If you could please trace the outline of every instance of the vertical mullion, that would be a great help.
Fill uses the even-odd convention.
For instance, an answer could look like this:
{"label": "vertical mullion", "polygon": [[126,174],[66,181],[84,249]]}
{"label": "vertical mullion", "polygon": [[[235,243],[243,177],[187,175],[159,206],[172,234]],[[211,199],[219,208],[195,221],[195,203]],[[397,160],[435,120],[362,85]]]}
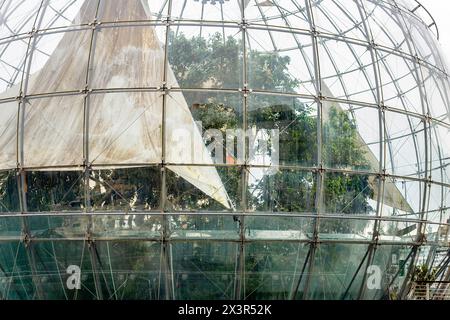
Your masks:
{"label": "vertical mullion", "polygon": [[[401,14],[396,13],[395,16],[401,29],[406,39],[408,39],[407,44],[411,54],[415,56],[414,63],[414,72],[416,76],[417,86],[420,96],[422,110],[422,114],[425,118],[423,118],[425,134],[424,132],[425,140],[425,170],[424,168],[425,177],[422,181],[423,187],[422,204],[420,209],[421,213],[421,221],[424,218],[427,200],[428,198],[427,193],[429,181],[428,172],[429,168],[428,161],[429,159],[428,152],[427,125],[429,121],[429,110],[424,88],[422,87],[424,79],[421,69],[421,62],[417,54],[411,34],[403,26],[404,19]],[[412,249],[412,256],[410,265],[405,279],[400,290],[399,296],[402,298],[406,295],[406,291],[417,261],[418,254],[417,253],[419,247],[423,244],[425,239],[424,228],[427,225],[422,222],[418,224],[418,232],[416,242]],[[393,0],[395,8],[394,12],[402,12],[396,0]],[[416,138],[413,136],[414,141],[416,146]],[[420,162],[420,155],[418,155],[419,159],[418,162]],[[417,146],[416,148],[416,154],[418,151]]]}
{"label": "vertical mullion", "polygon": [[[162,122],[161,126],[162,134],[161,133],[162,138],[161,179],[161,192],[160,209],[163,221],[162,222],[163,229],[162,233],[161,254],[161,266],[160,270],[163,270],[165,299],[168,300],[175,298],[175,293],[173,290],[173,272],[172,249],[170,241],[169,218],[166,209],[167,187],[167,177],[166,154],[167,145],[166,144],[166,129],[167,107],[167,101],[169,92],[167,84],[170,65],[169,64],[169,44],[171,27],[172,11],[172,0],[168,0],[168,13],[165,21],[166,25],[164,48],[164,52],[162,88]],[[160,277],[162,276],[160,272]]]}
{"label": "vertical mullion", "polygon": [[[381,78],[380,68],[378,63],[376,46],[368,21],[368,15],[365,9],[364,3],[360,0],[355,3],[358,8],[365,35],[366,35],[367,43],[371,58],[375,80],[376,91],[375,93],[378,110],[379,138],[379,160],[378,176],[382,178],[378,180],[378,191],[376,213],[376,217],[380,219],[382,212],[382,205],[384,197],[385,180],[386,157],[385,159],[386,149],[386,142],[384,138],[385,126],[384,100],[383,98]],[[369,244],[367,262],[363,273],[363,277],[358,295],[358,299],[362,299],[365,293],[367,276],[367,272],[371,264],[373,263],[379,238],[379,231],[381,223],[376,219],[374,222],[373,234],[371,243]]]}
{"label": "vertical mullion", "polygon": [[240,30],[241,34],[243,60],[242,65],[242,79],[243,83],[242,96],[242,113],[243,117],[242,122],[243,136],[241,137],[237,134],[237,139],[243,138],[242,145],[243,143],[244,157],[243,162],[241,165],[241,205],[242,213],[237,219],[239,226],[239,239],[236,257],[235,279],[234,290],[234,299],[245,299],[246,290],[245,287],[245,244],[246,240],[245,231],[245,217],[247,210],[247,188],[249,173],[249,167],[248,132],[248,96],[249,92],[248,77],[248,46],[247,39],[248,33],[247,28],[248,26],[245,15],[246,3],[248,1],[242,0],[240,1],[241,13]]}
{"label": "vertical mullion", "polygon": [[305,0],[305,6],[309,22],[312,41],[313,60],[316,92],[317,114],[317,163],[318,167],[316,181],[317,185],[316,192],[316,204],[315,202],[317,216],[314,221],[313,226],[313,238],[310,244],[310,255],[303,295],[303,299],[307,299],[315,266],[316,249],[319,242],[318,236],[319,230],[319,217],[322,211],[324,175],[322,153],[322,128],[323,124],[322,107],[322,88],[320,67],[318,41],[317,42],[318,35],[315,24],[311,0]]}
{"label": "vertical mullion", "polygon": [[[24,169],[24,141],[25,119],[25,113],[27,101],[27,90],[33,56],[36,46],[36,31],[41,25],[49,0],[42,0],[37,11],[28,43],[27,50],[23,67],[24,67],[22,75],[19,100],[17,126],[17,162],[18,176],[19,200],[19,205],[22,213],[28,212],[27,203],[27,190],[26,173]],[[36,293],[38,299],[44,299],[44,294],[40,282],[37,276],[35,253],[33,247],[27,217],[22,217],[22,231],[27,258],[29,264],[32,272],[32,280],[35,287]]]}
{"label": "vertical mullion", "polygon": [[[92,204],[90,198],[90,190],[89,183],[91,166],[90,168],[89,147],[89,133],[90,103],[90,70],[95,57],[95,43],[97,31],[97,26],[99,18],[102,0],[97,0],[94,19],[90,24],[92,28],[90,39],[90,44],[87,63],[85,81],[85,87],[82,91],[84,94],[84,107],[83,114],[84,112],[83,127],[83,156],[84,162],[83,166],[84,172],[84,204],[85,208],[84,213],[89,214],[92,210]],[[95,249],[95,244],[92,238],[92,233],[93,219],[92,215],[88,215],[88,222],[86,230],[85,242],[87,243],[90,256],[96,294],[98,300],[103,299],[103,295],[96,262]]]}

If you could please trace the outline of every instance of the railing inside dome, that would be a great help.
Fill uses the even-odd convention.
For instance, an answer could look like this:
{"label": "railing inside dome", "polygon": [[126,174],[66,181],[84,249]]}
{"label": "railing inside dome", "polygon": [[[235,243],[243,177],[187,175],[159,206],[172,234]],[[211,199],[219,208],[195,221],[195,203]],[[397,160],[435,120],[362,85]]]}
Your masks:
{"label": "railing inside dome", "polygon": [[423,19],[422,15],[415,13],[419,11],[417,10],[421,10],[431,19],[431,23],[428,24],[424,19],[424,21],[429,29],[435,28],[435,34],[438,40],[439,40],[440,36],[439,29],[435,20],[431,14],[425,6],[421,4],[418,0],[414,0],[417,4],[417,6],[413,8],[415,9],[410,10],[411,12],[423,20]]}

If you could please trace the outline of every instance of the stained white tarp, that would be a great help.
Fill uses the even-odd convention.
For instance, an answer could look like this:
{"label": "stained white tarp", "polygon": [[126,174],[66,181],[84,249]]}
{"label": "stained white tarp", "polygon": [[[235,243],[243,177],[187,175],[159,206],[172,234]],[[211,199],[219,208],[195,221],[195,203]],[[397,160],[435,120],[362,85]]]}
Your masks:
{"label": "stained white tarp", "polygon": [[[29,99],[23,109],[23,119],[17,131],[18,103],[14,101],[0,105],[0,169],[16,168],[17,163],[17,140],[20,149],[18,160],[23,166],[32,168],[69,167],[83,164],[84,117],[85,113],[84,95],[77,94],[44,98]],[[159,164],[162,160],[162,127],[163,99],[162,92],[114,92],[89,95],[88,108],[89,118],[89,161],[94,167],[103,166],[115,168],[137,164]],[[163,44],[158,37],[155,26],[107,28],[98,29],[93,45],[89,73],[89,87],[110,89],[161,86],[163,78],[164,56]],[[187,164],[184,166],[168,166],[168,168],[226,207],[230,208],[229,198],[184,97],[181,92],[171,92],[167,98],[165,130],[166,134],[166,162],[170,164]],[[83,89],[86,82],[86,73],[91,45],[90,29],[66,32],[42,69],[32,77],[33,81],[29,83],[27,92],[38,93]],[[114,21],[114,17],[120,16],[125,20],[149,20],[150,12],[145,1],[122,0],[118,1],[102,1],[100,8],[101,15],[105,21]],[[97,0],[86,0],[77,17],[78,21],[86,20],[84,15],[96,10]],[[167,75],[169,83],[178,83],[170,67]],[[13,96],[19,94],[19,87],[13,87],[4,96]],[[185,143],[186,137],[191,137],[190,146]],[[207,166],[190,166],[193,162]]]}

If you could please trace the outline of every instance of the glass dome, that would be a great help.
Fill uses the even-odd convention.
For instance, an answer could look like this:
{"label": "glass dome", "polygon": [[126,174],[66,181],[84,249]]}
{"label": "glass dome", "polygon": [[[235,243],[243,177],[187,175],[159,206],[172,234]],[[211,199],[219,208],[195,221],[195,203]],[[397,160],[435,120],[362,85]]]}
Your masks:
{"label": "glass dome", "polygon": [[[450,163],[450,89],[448,69],[426,16],[418,12],[415,1],[349,0],[5,0],[0,8],[0,299],[367,299],[406,298],[416,266],[439,267],[449,247]],[[450,275],[440,271],[439,280]]]}

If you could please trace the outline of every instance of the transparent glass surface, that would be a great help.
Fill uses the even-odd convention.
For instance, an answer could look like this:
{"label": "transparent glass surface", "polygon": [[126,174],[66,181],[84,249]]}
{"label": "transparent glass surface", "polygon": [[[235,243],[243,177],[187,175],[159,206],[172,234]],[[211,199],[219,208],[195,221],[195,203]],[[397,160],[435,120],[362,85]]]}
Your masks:
{"label": "transparent glass surface", "polygon": [[207,215],[179,215],[177,216],[173,215],[167,218],[167,223],[169,224],[170,236],[171,239],[185,239],[200,240],[204,239],[213,240],[239,240],[240,236],[239,219],[237,216],[227,215],[228,216]]}
{"label": "transparent glass surface", "polygon": [[117,210],[126,212],[141,211],[153,211],[158,210],[160,206],[161,188],[161,172],[160,167],[146,167],[144,168],[129,168],[118,170],[92,170],[89,177],[90,203],[93,210],[105,212]]}
{"label": "transparent glass surface", "polygon": [[[411,252],[412,248],[408,246],[392,245],[381,245],[375,250],[373,260],[371,264],[371,271],[366,280],[365,287],[366,287],[363,293],[363,299],[367,300],[394,299],[392,300],[398,299],[401,288],[407,277],[409,267],[411,266]],[[373,277],[378,277],[375,282]]]}
{"label": "transparent glass surface", "polygon": [[249,142],[249,162],[253,165],[275,166],[280,165],[287,165],[311,167],[317,165],[318,161],[317,156],[317,104],[310,100],[305,100],[294,97],[283,96],[254,94],[248,100],[248,129],[251,133],[248,134]]}
{"label": "transparent glass surface", "polygon": [[247,206],[249,210],[257,212],[291,212],[295,213],[302,212],[306,212],[310,213],[316,211],[316,201],[317,181],[316,174],[309,171],[293,170],[285,169],[273,172],[264,168],[252,168],[249,173],[247,194],[248,202]]}
{"label": "transparent glass surface", "polygon": [[367,245],[343,244],[320,244],[316,250],[313,263],[314,267],[314,272],[312,276],[312,283],[309,292],[309,299],[326,300],[349,299],[353,300],[357,298],[358,290],[361,285],[363,272],[358,268],[367,251]]}
{"label": "transparent glass surface", "polygon": [[0,205],[0,213],[16,212],[20,211],[19,198],[19,191],[18,184],[17,171],[12,170],[8,171],[0,171],[0,192],[1,196]]}
{"label": "transparent glass surface", "polygon": [[246,239],[253,240],[272,240],[274,241],[281,240],[290,241],[288,240],[298,241],[311,239],[314,232],[314,225],[315,219],[311,218],[298,217],[294,216],[264,216],[250,215],[245,218],[244,235]]}
{"label": "transparent glass surface", "polygon": [[436,36],[447,37],[424,7],[411,0],[266,0],[120,0],[0,0],[0,284],[0,299],[150,299],[154,300],[245,299],[406,299],[418,266],[436,267],[442,263],[450,245],[450,90],[449,71]]}
{"label": "transparent glass surface", "polygon": [[73,211],[81,211],[85,206],[83,183],[83,174],[77,171],[63,172],[31,172],[27,172],[26,181],[27,193],[26,191],[27,201],[27,209],[32,212],[45,212],[52,211],[56,212]]}
{"label": "transparent glass surface", "polygon": [[174,244],[171,249],[173,257],[173,274],[175,286],[174,296],[180,300],[193,300],[208,299],[212,300],[223,299],[231,299],[235,296],[236,262],[236,256],[238,253],[238,245],[234,243],[224,242],[187,242]]}
{"label": "transparent glass surface", "polygon": [[300,243],[296,244],[288,243],[268,243],[264,242],[249,244],[245,253],[245,286],[244,299],[259,300],[280,300],[295,299],[301,297],[304,289],[305,278],[302,267],[305,263],[308,256],[308,245]]}
{"label": "transparent glass surface", "polygon": [[172,87],[187,88],[205,88],[238,89],[243,87],[243,49],[242,34],[239,28],[235,27],[214,27],[198,25],[194,26],[175,25],[170,28],[167,47],[168,61],[170,68],[167,75],[168,85]]}
{"label": "transparent glass surface", "polygon": [[36,215],[27,217],[22,218],[22,230],[26,230],[30,237],[37,239],[83,239],[85,236],[89,226],[93,223],[89,216],[58,216],[44,217]]}

